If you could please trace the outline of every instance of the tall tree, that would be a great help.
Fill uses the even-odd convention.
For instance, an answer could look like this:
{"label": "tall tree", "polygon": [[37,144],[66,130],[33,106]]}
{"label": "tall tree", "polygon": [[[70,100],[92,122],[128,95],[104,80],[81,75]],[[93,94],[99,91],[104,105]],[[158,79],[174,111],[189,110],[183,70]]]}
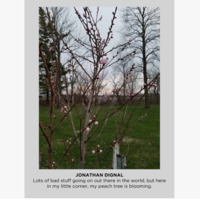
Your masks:
{"label": "tall tree", "polygon": [[[160,12],[159,8],[139,7],[125,7],[122,12],[123,26],[124,24],[122,33],[123,37],[126,36],[127,40],[134,39],[134,43],[131,44],[130,50],[134,49],[137,53],[138,62],[141,63],[141,72],[143,73],[143,77],[144,85],[148,84],[148,69],[152,67],[155,60],[159,61],[159,57],[160,47],[159,43],[160,33]],[[145,85],[145,108],[149,108],[150,106],[148,91],[148,87]]]}
{"label": "tall tree", "polygon": [[[45,51],[45,55],[47,58],[47,65],[50,67],[52,63],[51,62],[50,54],[49,49],[53,48],[53,43],[56,43],[56,47],[55,52],[56,55],[58,60],[59,70],[59,82],[58,86],[59,88],[58,99],[61,94],[63,88],[62,86],[63,84],[61,80],[61,77],[65,76],[67,72],[68,71],[64,70],[64,66],[67,62],[62,63],[62,54],[64,51],[61,47],[63,43],[62,44],[62,40],[65,40],[69,44],[71,39],[70,35],[72,31],[73,33],[74,28],[74,24],[70,18],[69,13],[70,13],[68,8],[57,8],[59,7],[44,8],[44,9],[40,7],[39,10],[39,25],[40,23],[39,35],[40,41],[43,42],[42,49],[44,53]],[[43,83],[44,81],[40,78],[41,82],[40,86],[40,90],[44,95],[44,90],[45,84]],[[47,104],[49,101],[49,90],[50,89],[46,88],[46,98]],[[40,62],[40,71],[44,71],[44,67],[42,62]],[[49,20],[46,19],[49,18]],[[48,8],[48,13],[47,11]],[[46,15],[48,14],[49,16]]]}
{"label": "tall tree", "polygon": [[[62,65],[61,59],[62,59],[61,57],[64,50],[61,48],[63,44],[62,41],[63,40],[64,40],[68,43],[70,43],[71,39],[70,35],[74,30],[74,24],[69,15],[70,13],[69,8],[59,7],[51,7],[49,11],[50,11],[51,17],[53,24],[54,27],[53,28],[54,30],[55,40],[57,44],[57,48],[56,50],[58,61],[60,72],[59,76],[61,77],[66,75],[66,70],[64,70],[64,64],[66,63],[65,61]],[[63,84],[60,78],[59,89],[59,94],[61,94],[63,88],[62,86]]]}
{"label": "tall tree", "polygon": [[[51,36],[46,19],[46,15],[44,9],[40,7],[39,10],[39,39],[40,43],[43,43],[42,49],[45,54],[47,66],[50,71],[51,65],[50,61],[51,59],[51,58],[49,50],[49,46],[51,46],[51,39],[50,41]],[[46,83],[47,77],[43,62],[42,61],[40,57],[39,64],[39,71],[40,69],[39,77],[40,95],[41,96],[46,96],[46,104],[49,104],[49,88]]]}

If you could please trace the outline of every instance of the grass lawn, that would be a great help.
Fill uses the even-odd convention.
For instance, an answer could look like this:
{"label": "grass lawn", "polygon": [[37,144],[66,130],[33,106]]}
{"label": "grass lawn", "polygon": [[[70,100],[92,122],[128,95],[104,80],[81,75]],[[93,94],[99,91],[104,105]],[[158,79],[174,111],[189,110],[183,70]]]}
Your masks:
{"label": "grass lawn", "polygon": [[[111,169],[113,149],[109,147],[117,137],[124,129],[127,121],[131,113],[134,112],[133,116],[128,126],[128,130],[125,137],[120,145],[120,154],[123,154],[127,156],[127,169],[160,169],[160,107],[157,105],[152,105],[150,109],[144,109],[144,106],[139,106],[137,107],[129,105],[127,108],[124,123],[121,124],[121,119],[125,108],[118,112],[106,121],[106,127],[101,122],[110,108],[109,106],[100,106],[99,114],[97,116],[97,120],[99,121],[99,125],[92,128],[90,133],[91,135],[96,127],[97,129],[92,138],[88,141],[86,149],[86,156],[85,169],[99,169],[101,168],[99,163],[97,153],[92,154],[92,150],[96,149],[98,144],[99,144],[104,153],[100,154],[102,161],[102,169]],[[57,164],[64,153],[67,146],[66,141],[73,137],[72,129],[69,120],[64,120],[62,125],[57,128],[53,135],[53,159]],[[76,143],[75,143],[70,150],[69,155],[64,158],[58,167],[60,169],[79,169],[80,146]],[[39,134],[39,151],[43,153],[42,160],[43,163],[47,163],[47,143],[41,134]],[[39,119],[48,125],[49,117],[49,107],[40,106]],[[78,131],[80,124],[78,117],[76,113],[78,109],[80,114],[84,116],[85,112],[79,108],[76,109],[72,113],[77,131]],[[55,110],[54,126],[63,115],[59,110]],[[144,119],[138,120],[142,115],[148,114]],[[117,106],[112,108],[112,109],[116,109]],[[70,161],[75,158],[74,162]],[[93,110],[98,109],[94,107]],[[82,124],[84,124],[83,120]]]}

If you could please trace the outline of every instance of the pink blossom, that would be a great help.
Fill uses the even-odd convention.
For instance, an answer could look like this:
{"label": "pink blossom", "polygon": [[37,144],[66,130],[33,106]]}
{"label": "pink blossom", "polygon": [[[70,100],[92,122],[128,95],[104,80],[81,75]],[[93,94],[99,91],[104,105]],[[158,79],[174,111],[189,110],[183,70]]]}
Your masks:
{"label": "pink blossom", "polygon": [[147,86],[146,82],[145,84],[144,82],[144,86]]}
{"label": "pink blossom", "polygon": [[98,143],[97,147],[100,148],[100,145]]}
{"label": "pink blossom", "polygon": [[97,125],[98,125],[98,121],[95,121],[94,124]]}
{"label": "pink blossom", "polygon": [[116,143],[116,140],[113,140],[113,143]]}
{"label": "pink blossom", "polygon": [[99,152],[102,153],[104,151],[100,149]]}
{"label": "pink blossom", "polygon": [[72,159],[72,162],[76,161],[74,160],[76,159]]}
{"label": "pink blossom", "polygon": [[92,150],[92,154],[95,154],[97,152],[94,150]]}
{"label": "pink blossom", "polygon": [[90,119],[89,122],[90,123],[93,121]]}
{"label": "pink blossom", "polygon": [[53,52],[54,51],[53,48],[49,48],[49,52]]}
{"label": "pink blossom", "polygon": [[133,93],[130,95],[134,96],[136,94]]}
{"label": "pink blossom", "polygon": [[90,131],[90,128],[88,127],[87,126],[86,131]]}
{"label": "pink blossom", "polygon": [[107,62],[107,60],[105,59],[101,59],[100,62],[100,64],[106,64]]}

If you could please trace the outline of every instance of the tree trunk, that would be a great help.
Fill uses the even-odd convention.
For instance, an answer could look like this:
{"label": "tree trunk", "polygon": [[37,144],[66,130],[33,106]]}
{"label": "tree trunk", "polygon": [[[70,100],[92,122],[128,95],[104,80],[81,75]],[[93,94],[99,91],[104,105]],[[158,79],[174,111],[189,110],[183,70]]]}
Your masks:
{"label": "tree trunk", "polygon": [[[148,108],[146,109],[150,108],[149,96],[148,92],[148,88],[146,85],[144,91],[145,89],[144,93],[145,91],[145,108]],[[146,67],[146,63],[143,59],[143,71],[144,79],[144,83],[147,83],[148,79],[147,76]]]}
{"label": "tree trunk", "polygon": [[123,77],[124,81],[123,86],[123,102],[125,102],[126,90],[126,75],[125,68],[123,65]]}
{"label": "tree trunk", "polygon": [[[85,162],[86,146],[87,137],[89,132],[86,129],[86,128],[88,124],[91,113],[91,108],[93,100],[94,94],[95,81],[93,81],[92,86],[91,92],[90,93],[88,105],[87,110],[85,121],[85,130],[83,132],[83,136],[81,144],[81,149],[80,164],[80,169],[84,169]],[[93,73],[96,74],[96,73],[97,72]]]}
{"label": "tree trunk", "polygon": [[52,167],[53,160],[52,149],[52,143],[53,127],[53,120],[54,110],[56,95],[55,96],[54,91],[51,91],[51,95],[50,110],[49,127],[49,139],[48,154],[48,168],[51,169]]}
{"label": "tree trunk", "polygon": [[81,154],[80,165],[80,169],[84,169],[85,159],[85,152],[86,154],[85,150],[86,152],[85,145],[82,141],[81,146]]}
{"label": "tree trunk", "polygon": [[[86,144],[85,141],[86,143],[88,133],[86,129],[84,130],[83,134],[83,137],[81,145],[81,154],[80,165],[80,169],[84,169],[85,161],[86,148]],[[85,124],[85,129],[86,127],[87,126],[89,119],[90,115],[90,111],[93,98],[94,92],[92,88],[92,92],[91,90],[89,101],[86,115]]]}
{"label": "tree trunk", "polygon": [[[146,45],[145,34],[145,30],[144,17],[145,17],[143,13],[142,18],[142,50],[143,66],[143,71],[144,83],[148,84],[146,83],[148,83],[147,70],[147,65],[146,50]],[[144,93],[145,91],[145,108],[148,108],[146,109],[150,108],[149,96],[148,91],[148,87],[145,86]]]}
{"label": "tree trunk", "polygon": [[49,145],[48,150],[48,168],[51,169],[52,169],[53,158],[52,157],[52,147],[53,146]]}
{"label": "tree trunk", "polygon": [[60,80],[61,78],[61,66],[62,68],[61,64],[60,60],[61,60],[60,43],[61,42],[60,39],[59,40],[58,35],[56,35],[57,39],[56,37],[57,43],[57,51],[58,67],[57,71],[58,81],[57,79],[58,83],[58,99],[57,106],[59,109],[61,102],[61,98],[60,98],[62,94],[62,84]]}
{"label": "tree trunk", "polygon": [[47,88],[46,93],[46,105],[49,105],[49,88]]}

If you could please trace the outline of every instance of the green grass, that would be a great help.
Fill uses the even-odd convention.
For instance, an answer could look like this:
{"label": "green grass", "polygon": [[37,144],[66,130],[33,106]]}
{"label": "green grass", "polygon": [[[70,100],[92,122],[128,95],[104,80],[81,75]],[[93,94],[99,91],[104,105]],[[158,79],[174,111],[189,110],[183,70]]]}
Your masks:
{"label": "green grass", "polygon": [[[98,154],[92,154],[92,150],[97,148],[98,143],[103,151],[100,155],[102,159],[102,169],[110,169],[111,167],[113,150],[109,148],[118,134],[121,134],[126,126],[127,121],[132,112],[135,112],[131,118],[126,135],[120,146],[120,154],[123,154],[127,156],[127,169],[160,169],[160,107],[157,105],[152,105],[150,109],[144,109],[144,106],[139,106],[136,108],[132,105],[128,106],[124,122],[121,126],[121,120],[124,109],[118,112],[107,121],[105,128],[101,128],[103,127],[102,123],[92,128],[89,136],[97,126],[97,130],[94,135],[87,143],[85,169],[100,169],[100,165],[98,159]],[[53,134],[53,160],[58,163],[66,148],[66,141],[70,138],[74,138],[71,126],[69,120],[65,119],[61,127],[60,125]],[[75,142],[71,149],[68,156],[64,158],[58,167],[60,169],[79,169],[80,146]],[[42,160],[43,163],[47,163],[47,144],[43,136],[40,133],[39,138],[39,151],[43,153]],[[40,111],[39,116],[40,120],[48,125],[49,117],[49,108],[47,107],[40,106]],[[101,106],[96,119],[100,122],[104,118],[110,107],[108,106]],[[72,113],[76,128],[78,131],[80,124],[79,119],[75,108]],[[63,114],[59,110],[55,110],[54,127]],[[84,116],[85,112],[79,108],[77,108],[82,116]],[[141,120],[138,119],[147,113],[147,116]],[[70,162],[73,157],[76,162]],[[92,111],[93,111],[99,108],[94,107]],[[117,106],[111,108],[114,110]],[[82,125],[83,127],[84,122],[83,120]],[[121,131],[118,130],[122,127]]]}

